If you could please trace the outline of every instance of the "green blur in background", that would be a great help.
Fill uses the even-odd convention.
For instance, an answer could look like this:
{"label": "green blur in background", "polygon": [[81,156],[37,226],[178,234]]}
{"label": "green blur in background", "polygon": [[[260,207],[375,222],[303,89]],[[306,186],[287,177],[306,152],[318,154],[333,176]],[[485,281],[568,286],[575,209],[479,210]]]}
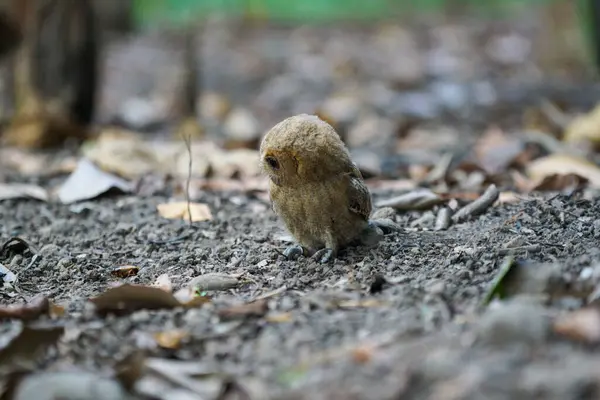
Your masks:
{"label": "green blur in background", "polygon": [[[511,13],[518,14],[525,8],[549,6],[553,3],[568,3],[573,0],[132,0],[135,25],[141,28],[160,25],[180,26],[201,21],[210,15],[217,14],[226,17],[241,18],[291,24],[313,24],[339,22],[363,22],[400,19],[415,15],[431,13],[441,15],[451,10],[459,9],[484,18],[510,17]],[[577,28],[588,58],[600,72],[600,2],[596,0],[575,0],[578,19]]]}
{"label": "green blur in background", "polygon": [[556,0],[432,0],[242,0],[134,0],[134,15],[138,25],[144,26],[161,21],[176,24],[201,19],[203,15],[217,13],[227,16],[240,16],[260,18],[283,22],[298,22],[302,23],[344,21],[364,21],[391,18],[409,12],[425,13],[430,12],[443,12],[450,3],[485,14],[489,14],[509,12],[520,6],[544,5]]}

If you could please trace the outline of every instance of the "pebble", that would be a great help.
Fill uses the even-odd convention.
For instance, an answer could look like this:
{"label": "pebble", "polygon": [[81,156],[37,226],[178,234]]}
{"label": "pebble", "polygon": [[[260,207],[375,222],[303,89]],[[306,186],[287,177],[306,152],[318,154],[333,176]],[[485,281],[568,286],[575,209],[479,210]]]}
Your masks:
{"label": "pebble", "polygon": [[497,308],[489,309],[481,318],[478,322],[476,329],[478,339],[483,343],[496,346],[506,346],[514,343],[518,343],[530,345],[544,341],[547,337],[550,331],[550,319],[546,314],[544,308],[533,300],[522,298],[515,298],[507,302],[499,304]]}

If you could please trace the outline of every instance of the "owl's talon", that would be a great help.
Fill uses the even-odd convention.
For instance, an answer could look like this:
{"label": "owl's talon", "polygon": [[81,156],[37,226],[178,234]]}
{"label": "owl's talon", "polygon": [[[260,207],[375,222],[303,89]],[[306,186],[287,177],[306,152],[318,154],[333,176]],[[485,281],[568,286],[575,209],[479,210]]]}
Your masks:
{"label": "owl's talon", "polygon": [[318,260],[319,263],[324,264],[328,263],[334,260],[335,258],[335,253],[333,249],[329,248],[325,248],[318,250],[312,257],[313,259]]}
{"label": "owl's talon", "polygon": [[293,245],[286,248],[283,254],[289,260],[296,260],[299,256],[304,255],[304,249],[299,245]]}

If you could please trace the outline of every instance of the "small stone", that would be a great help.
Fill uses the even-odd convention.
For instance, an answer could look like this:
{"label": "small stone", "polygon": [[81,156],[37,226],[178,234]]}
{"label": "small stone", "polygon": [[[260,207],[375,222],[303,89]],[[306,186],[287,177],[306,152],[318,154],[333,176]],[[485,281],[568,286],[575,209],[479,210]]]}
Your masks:
{"label": "small stone", "polygon": [[543,307],[531,299],[520,298],[518,297],[506,303],[501,303],[497,308],[488,310],[482,317],[477,325],[477,336],[480,341],[490,345],[505,346],[514,343],[520,343],[530,345],[541,342],[547,338],[550,331],[550,320]]}

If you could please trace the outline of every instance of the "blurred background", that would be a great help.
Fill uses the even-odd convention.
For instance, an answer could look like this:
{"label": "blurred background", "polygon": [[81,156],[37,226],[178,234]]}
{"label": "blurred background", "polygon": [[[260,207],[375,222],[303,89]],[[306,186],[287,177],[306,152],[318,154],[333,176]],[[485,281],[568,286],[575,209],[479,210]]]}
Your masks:
{"label": "blurred background", "polygon": [[600,6],[594,0],[487,0],[369,0],[0,0],[0,117],[2,146],[20,148],[72,147],[98,139],[110,126],[113,137],[125,130],[150,138],[182,139],[209,140],[222,150],[256,149],[262,133],[280,120],[297,113],[316,113],[336,127],[367,176],[405,177],[416,166],[435,166],[442,151],[460,152],[466,137],[476,137],[492,126],[508,130],[539,130],[561,141],[569,114],[585,111],[593,106],[600,92],[595,82],[599,64]]}

